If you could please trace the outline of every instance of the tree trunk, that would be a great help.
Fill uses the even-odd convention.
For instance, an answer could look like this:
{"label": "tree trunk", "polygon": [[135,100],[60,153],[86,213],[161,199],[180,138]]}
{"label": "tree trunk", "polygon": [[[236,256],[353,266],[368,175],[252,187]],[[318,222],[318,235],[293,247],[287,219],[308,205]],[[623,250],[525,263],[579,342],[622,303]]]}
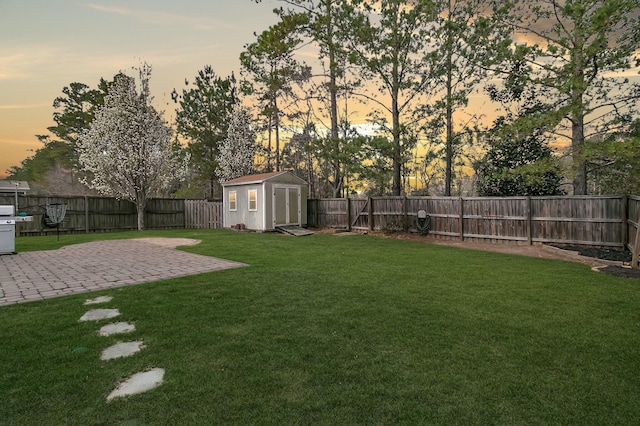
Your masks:
{"label": "tree trunk", "polygon": [[267,160],[267,166],[266,171],[268,172],[272,172],[272,166],[271,162],[272,152],[272,137],[273,117],[272,113],[269,114],[268,135]]}
{"label": "tree trunk", "polygon": [[137,196],[140,197],[136,200],[137,220],[137,227],[139,231],[144,230],[145,228],[145,214],[146,200],[143,195],[138,194]]}
{"label": "tree trunk", "polygon": [[445,196],[451,196],[453,173],[453,163],[454,149],[453,145],[454,141],[453,134],[453,121],[452,100],[451,69],[451,65],[449,62],[447,81],[446,118],[446,160],[445,183]]}
{"label": "tree trunk", "polygon": [[329,79],[330,107],[331,135],[331,141],[334,149],[334,153],[336,160],[334,165],[333,188],[333,194],[334,198],[338,198],[342,189],[342,181],[340,155],[340,145],[338,123],[337,90],[338,92],[337,81],[337,70],[336,47],[333,40],[333,16],[330,0],[325,3],[326,8],[325,13],[328,18],[327,33],[327,39],[329,58]]}
{"label": "tree trunk", "polygon": [[401,140],[399,103],[400,81],[399,71],[400,65],[400,61],[398,53],[400,48],[398,38],[398,25],[397,22],[393,29],[394,33],[394,44],[395,50],[393,55],[392,82],[391,92],[392,108],[393,157],[393,186],[392,190],[394,196],[400,196],[402,192],[401,187],[402,154],[401,145]]}
{"label": "tree trunk", "polygon": [[335,198],[339,198],[341,197],[342,187],[342,177],[340,171],[340,166],[338,161],[337,163],[339,164],[334,164],[333,188],[333,197]]}
{"label": "tree trunk", "polygon": [[398,98],[397,100],[398,93],[396,92],[393,97],[393,141],[394,145],[393,150],[393,196],[400,196],[402,192],[401,187],[401,180],[402,158],[400,135],[400,130],[398,106]]}
{"label": "tree trunk", "polygon": [[576,174],[573,181],[574,191],[574,195],[587,195],[587,167],[586,162],[582,157],[582,150],[584,143],[584,116],[578,116],[573,119],[572,130],[572,150],[574,162],[576,162]]}
{"label": "tree trunk", "polygon": [[277,104],[277,100],[275,96],[273,98],[273,109],[275,128],[275,171],[278,172],[280,171],[280,150],[279,129],[280,123],[279,116],[279,112]]}
{"label": "tree trunk", "polygon": [[585,44],[583,28],[583,20],[577,17],[575,27],[574,42],[574,46],[571,53],[573,68],[571,79],[572,92],[571,95],[571,116],[572,128],[571,143],[573,159],[576,169],[576,175],[573,182],[574,186],[574,195],[587,195],[587,173],[586,162],[583,157],[584,135],[584,118],[585,114],[584,95],[586,86],[584,64],[585,57],[584,46]]}
{"label": "tree trunk", "polygon": [[[446,148],[445,189],[445,196],[451,196],[453,173],[453,158],[454,154],[453,143],[453,106],[452,93],[453,89],[452,85],[453,75],[453,66],[452,61],[453,51],[453,43],[452,36],[449,32],[447,36],[447,47],[446,70],[447,74],[446,79]],[[449,11],[448,20],[451,21],[452,17],[452,6],[450,1],[448,9]]]}

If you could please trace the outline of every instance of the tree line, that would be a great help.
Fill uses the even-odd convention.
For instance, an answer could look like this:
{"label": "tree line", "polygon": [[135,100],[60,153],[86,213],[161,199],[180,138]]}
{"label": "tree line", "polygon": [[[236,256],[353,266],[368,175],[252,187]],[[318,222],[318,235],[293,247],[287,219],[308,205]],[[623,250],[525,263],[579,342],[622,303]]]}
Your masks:
{"label": "tree line", "polygon": [[[171,171],[158,189],[179,196],[219,198],[220,182],[244,173],[290,170],[309,182],[311,197],[393,194],[461,194],[467,181],[479,195],[546,195],[563,193],[563,181],[575,195],[591,193],[637,193],[640,188],[640,128],[637,105],[640,94],[638,79],[640,35],[639,0],[379,0],[280,0],[277,23],[261,32],[239,53],[240,75],[219,76],[209,64],[171,94],[176,107],[176,123],[162,124],[168,131],[154,149],[166,152]],[[54,126],[47,128],[52,135],[38,136],[44,146],[20,165],[8,170],[13,178],[47,181],[63,170],[90,184],[98,170],[87,166],[89,144],[98,145],[96,122],[119,76],[110,81],[101,80],[95,90],[82,83],[71,83],[54,102]],[[151,109],[148,85],[151,69],[141,65],[139,98]],[[119,139],[135,137],[135,132],[124,133]],[[105,184],[92,186],[103,191]],[[133,167],[147,167],[145,161]]]}

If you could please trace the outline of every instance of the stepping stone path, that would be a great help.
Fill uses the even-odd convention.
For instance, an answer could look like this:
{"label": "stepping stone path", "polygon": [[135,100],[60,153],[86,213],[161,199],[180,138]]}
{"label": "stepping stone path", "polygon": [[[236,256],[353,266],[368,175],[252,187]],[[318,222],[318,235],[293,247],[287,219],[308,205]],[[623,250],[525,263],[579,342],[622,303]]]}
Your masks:
{"label": "stepping stone path", "polygon": [[119,322],[106,325],[101,328],[98,333],[102,336],[109,336],[115,334],[120,334],[129,333],[135,330],[135,326],[126,322]]}
{"label": "stepping stone path", "polygon": [[109,302],[114,298],[111,296],[101,296],[94,299],[89,299],[85,301],[84,305],[88,305],[105,303]]}
{"label": "stepping stone path", "polygon": [[134,342],[126,342],[118,343],[104,350],[101,356],[101,360],[105,360],[104,361],[117,358],[126,357],[130,356],[138,352],[145,347],[143,343],[144,342],[136,341]]}
{"label": "stepping stone path", "polygon": [[[117,397],[132,395],[142,393],[155,388],[162,384],[164,375],[164,369],[159,368],[155,368],[145,372],[136,373],[120,384],[108,395],[107,400],[108,402]],[[135,341],[133,342],[120,342],[105,349],[102,353],[101,360],[106,361],[118,358],[131,356],[146,347],[141,341]],[[92,309],[87,312],[81,317],[79,321],[95,321],[113,318],[120,315],[119,309]],[[118,322],[103,326],[98,332],[102,336],[109,336],[114,334],[127,333],[131,332],[135,330],[135,326],[126,322]],[[114,298],[110,296],[101,296],[94,299],[89,299],[85,301],[84,305],[92,305],[110,302]]]}
{"label": "stepping stone path", "polygon": [[79,321],[95,321],[105,319],[113,318],[120,315],[119,309],[95,309],[89,311],[82,316]]}
{"label": "stepping stone path", "polygon": [[116,397],[136,394],[145,392],[161,385],[163,381],[164,369],[159,368],[155,368],[146,372],[138,373],[133,375],[129,379],[122,383],[113,391],[107,396],[107,402]]}

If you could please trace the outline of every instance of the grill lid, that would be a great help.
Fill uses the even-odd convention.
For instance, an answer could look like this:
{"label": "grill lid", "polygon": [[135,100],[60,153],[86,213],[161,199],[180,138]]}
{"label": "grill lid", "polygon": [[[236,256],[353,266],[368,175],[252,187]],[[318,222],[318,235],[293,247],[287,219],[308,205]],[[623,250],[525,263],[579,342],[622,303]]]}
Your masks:
{"label": "grill lid", "polygon": [[15,213],[14,206],[12,205],[0,205],[0,217],[5,216],[14,216],[14,211]]}

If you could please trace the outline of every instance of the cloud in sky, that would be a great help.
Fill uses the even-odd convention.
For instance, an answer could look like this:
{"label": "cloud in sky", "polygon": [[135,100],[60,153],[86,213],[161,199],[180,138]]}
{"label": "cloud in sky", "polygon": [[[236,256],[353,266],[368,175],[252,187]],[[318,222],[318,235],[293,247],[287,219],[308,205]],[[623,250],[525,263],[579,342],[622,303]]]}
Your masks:
{"label": "cloud in sky", "polygon": [[48,103],[24,104],[2,105],[0,103],[0,110],[6,110],[27,109],[39,108],[46,107],[51,107],[50,102]]}
{"label": "cloud in sky", "polygon": [[18,64],[23,63],[26,59],[24,54],[18,52],[0,56],[0,79],[6,79],[15,78],[21,74],[15,71],[19,66]]}
{"label": "cloud in sky", "polygon": [[[20,139],[16,139],[0,137],[0,145],[7,146],[14,146],[25,150],[29,150],[41,147],[42,143],[35,138],[30,139],[32,140],[27,141]],[[0,170],[0,175],[3,171],[5,170]]]}
{"label": "cloud in sky", "polygon": [[33,75],[33,70],[37,69],[39,65],[50,62],[53,53],[49,47],[43,46],[37,46],[14,48],[3,46],[3,51],[0,55],[0,80],[4,80],[27,79]]}
{"label": "cloud in sky", "polygon": [[161,26],[175,25],[186,26],[195,30],[206,31],[224,28],[229,29],[234,27],[227,23],[207,17],[185,16],[171,13],[119,7],[102,5],[89,2],[86,6],[97,11],[131,17],[141,22],[154,25]]}

